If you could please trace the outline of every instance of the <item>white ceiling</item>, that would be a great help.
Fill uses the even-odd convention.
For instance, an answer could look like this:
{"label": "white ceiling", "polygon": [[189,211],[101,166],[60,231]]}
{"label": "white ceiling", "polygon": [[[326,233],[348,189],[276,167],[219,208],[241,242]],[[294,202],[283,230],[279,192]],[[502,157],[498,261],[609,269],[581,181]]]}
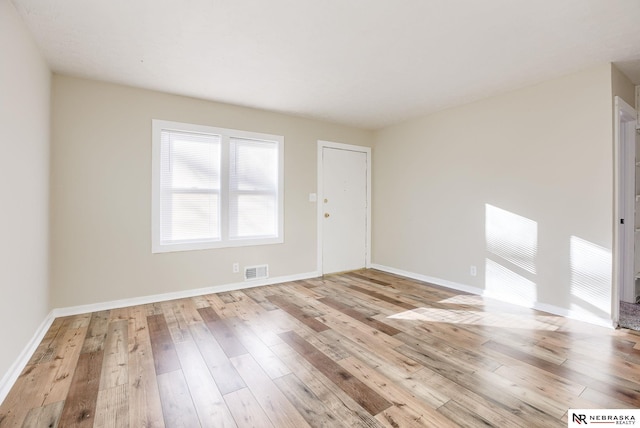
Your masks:
{"label": "white ceiling", "polygon": [[215,0],[12,0],[55,72],[322,119],[372,129],[376,129],[417,116],[591,67],[606,62],[615,62],[636,84],[640,83],[640,0]]}

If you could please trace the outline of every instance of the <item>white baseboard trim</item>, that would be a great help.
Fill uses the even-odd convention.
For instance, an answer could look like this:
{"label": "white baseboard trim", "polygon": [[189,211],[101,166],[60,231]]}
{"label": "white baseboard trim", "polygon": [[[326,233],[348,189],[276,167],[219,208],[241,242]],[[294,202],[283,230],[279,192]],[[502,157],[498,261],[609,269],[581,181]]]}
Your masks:
{"label": "white baseboard trim", "polygon": [[0,380],[0,403],[2,403],[47,332],[55,318],[112,309],[197,296],[215,293],[231,291],[313,278],[321,276],[319,272],[315,271],[300,274],[227,284],[203,288],[124,299],[85,305],[53,309],[43,321],[28,344],[10,368]]}
{"label": "white baseboard trim", "polygon": [[371,268],[385,272],[402,276],[413,279],[456,290],[478,295],[482,295],[484,290],[480,288],[450,281],[438,278],[411,272],[383,265],[376,264],[372,264]]}
{"label": "white baseboard trim", "polygon": [[609,328],[615,328],[615,324],[612,319],[601,318],[594,315],[585,314],[556,306],[540,302],[533,302],[530,304],[510,300],[494,294],[488,294],[485,290],[481,288],[454,282],[438,278],[411,272],[383,265],[375,264],[371,264],[371,268],[390,273],[448,288],[497,300],[512,304],[546,312],[551,314],[589,323]]}
{"label": "white baseboard trim", "polygon": [[544,303],[539,302],[535,302],[532,307],[534,309],[550,313],[556,315],[592,324],[608,328],[615,329],[617,325],[612,319],[598,317],[594,315],[586,314]]}
{"label": "white baseboard trim", "polygon": [[91,304],[68,307],[54,309],[53,312],[54,317],[68,316],[113,309],[158,302],[192,297],[215,293],[232,291],[299,280],[315,278],[321,275],[318,271],[304,273],[270,278],[258,280],[225,284],[197,289],[193,289],[167,293],[124,299]]}
{"label": "white baseboard trim", "polygon": [[42,322],[31,339],[18,357],[9,369],[0,380],[0,404],[4,401],[19,376],[24,369],[44,337],[53,322],[55,318],[52,310]]}

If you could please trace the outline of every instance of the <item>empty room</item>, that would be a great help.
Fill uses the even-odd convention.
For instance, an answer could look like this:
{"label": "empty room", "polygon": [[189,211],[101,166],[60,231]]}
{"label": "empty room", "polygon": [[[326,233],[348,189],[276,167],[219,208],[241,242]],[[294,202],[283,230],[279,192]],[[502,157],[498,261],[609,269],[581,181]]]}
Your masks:
{"label": "empty room", "polygon": [[566,427],[592,423],[633,424],[640,416],[640,168],[638,112],[640,92],[640,3],[636,0],[413,0],[398,2],[379,0],[91,1],[0,0],[0,237],[0,427]]}

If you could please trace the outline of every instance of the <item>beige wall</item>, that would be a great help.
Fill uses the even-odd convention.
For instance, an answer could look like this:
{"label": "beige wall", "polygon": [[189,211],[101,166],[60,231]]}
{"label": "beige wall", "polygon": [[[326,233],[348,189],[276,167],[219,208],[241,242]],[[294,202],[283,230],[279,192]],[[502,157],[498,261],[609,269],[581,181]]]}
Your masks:
{"label": "beige wall", "polygon": [[0,248],[0,356],[0,379],[8,370],[31,339],[48,312],[48,211],[50,71],[14,8],[8,0],[0,0],[0,104],[0,127],[2,131],[0,165],[0,234],[2,241]]}
{"label": "beige wall", "polygon": [[[610,312],[613,187],[611,66],[606,64],[583,72],[421,118],[382,130],[375,135],[373,178],[373,263],[495,292],[508,300],[516,300],[519,287],[533,291],[533,302],[607,319]],[[470,276],[470,265],[478,266],[478,276]]]}
{"label": "beige wall", "polygon": [[631,106],[635,108],[635,87],[633,83],[615,66],[611,63],[612,81],[612,89],[613,95],[619,96],[626,102]]}
{"label": "beige wall", "polygon": [[[316,271],[316,204],[309,202],[309,193],[316,191],[316,152],[318,139],[361,145],[371,145],[372,134],[367,131],[273,113],[127,87],[55,75],[53,82],[52,127],[52,277],[51,306],[62,307],[242,282],[242,274],[232,274],[232,262],[245,266],[269,263],[271,278]],[[275,245],[156,254],[151,253],[151,119],[161,119],[283,135],[285,139],[285,244]]]}

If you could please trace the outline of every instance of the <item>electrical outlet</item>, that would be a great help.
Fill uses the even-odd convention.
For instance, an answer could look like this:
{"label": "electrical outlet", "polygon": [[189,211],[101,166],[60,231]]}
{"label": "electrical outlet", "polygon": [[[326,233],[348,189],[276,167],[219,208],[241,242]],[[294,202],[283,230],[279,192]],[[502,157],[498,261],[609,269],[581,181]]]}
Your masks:
{"label": "electrical outlet", "polygon": [[477,267],[475,265],[471,265],[470,268],[470,275],[474,277],[477,275]]}
{"label": "electrical outlet", "polygon": [[237,263],[233,263],[232,267],[233,269],[233,273],[239,273],[240,269],[239,267],[239,263],[235,262]]}

